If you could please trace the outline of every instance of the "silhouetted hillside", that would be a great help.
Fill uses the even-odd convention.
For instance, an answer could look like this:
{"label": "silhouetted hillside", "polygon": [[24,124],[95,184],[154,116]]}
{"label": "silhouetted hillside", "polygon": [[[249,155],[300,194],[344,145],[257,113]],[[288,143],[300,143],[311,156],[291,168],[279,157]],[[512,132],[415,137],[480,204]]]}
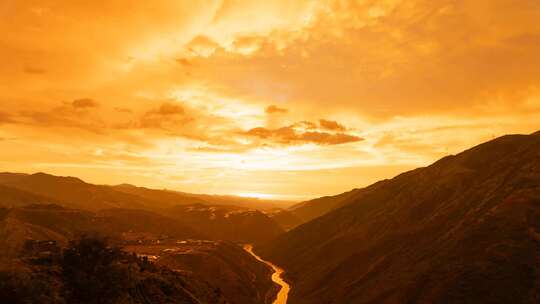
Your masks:
{"label": "silhouetted hillside", "polygon": [[196,204],[215,205],[236,206],[246,208],[264,210],[279,207],[289,206],[291,202],[286,201],[266,200],[254,198],[243,197],[228,195],[220,195],[198,194],[175,191],[163,189],[164,190],[151,189],[143,187],[139,187],[128,184],[121,184],[123,185],[112,186],[112,188],[118,191],[136,195],[156,203],[156,206],[167,207],[171,207],[177,205],[189,205]]}
{"label": "silhouetted hillside", "polygon": [[15,174],[10,178],[0,180],[1,183],[7,186],[42,196],[49,197],[66,206],[89,210],[97,210],[109,208],[153,208],[152,203],[140,197],[121,192],[116,191],[107,186],[93,185],[74,177],[63,177],[55,176],[43,173],[37,173],[30,175]]}
{"label": "silhouetted hillside", "polygon": [[20,207],[33,204],[47,204],[56,203],[57,201],[51,198],[34,194],[21,190],[0,185],[0,206],[7,207]]}
{"label": "silhouetted hillside", "polygon": [[[57,176],[44,173],[29,174],[11,173],[0,173],[0,185],[26,192],[40,198],[40,199],[31,203],[40,203],[46,198],[62,205],[87,210],[97,210],[111,208],[145,209],[155,211],[179,205],[203,204],[210,205],[239,206],[238,207],[262,210],[288,206],[293,203],[285,201],[266,200],[225,195],[213,195],[188,193],[176,191],[152,189],[125,184],[114,186],[96,185],[85,182],[78,178]],[[2,188],[0,188],[0,206],[2,197]]]}
{"label": "silhouetted hillside", "polygon": [[120,185],[111,187],[118,191],[127,193],[139,196],[155,203],[155,207],[164,208],[172,207],[177,205],[200,204],[210,204],[210,202],[201,199],[191,195],[185,195],[179,192],[172,191],[168,190],[161,190],[151,189],[143,187],[139,187],[127,184]]}
{"label": "silhouetted hillside", "polygon": [[310,221],[333,210],[338,208],[349,202],[351,198],[358,194],[362,190],[358,189],[355,189],[348,192],[334,196],[327,196],[315,199],[308,201],[302,202],[291,207],[288,210],[296,216],[306,222]]}
{"label": "silhouetted hillside", "polygon": [[200,204],[194,205],[180,205],[166,210],[165,214],[176,219],[197,230],[216,239],[247,243],[267,241],[284,232],[283,229],[273,220],[261,211],[232,206],[226,206],[220,205],[212,206]]}
{"label": "silhouetted hillside", "polygon": [[62,245],[66,245],[68,241],[76,238],[84,234],[95,233],[123,240],[143,238],[139,235],[144,235],[148,238],[154,239],[165,238],[172,238],[181,239],[206,237],[201,233],[184,225],[178,221],[164,216],[141,210],[110,209],[97,213],[75,209],[66,208],[56,205],[32,205],[20,208],[4,209],[4,215],[0,220],[0,246],[4,249],[4,253],[12,255],[17,253],[27,239],[40,240],[54,240]]}
{"label": "silhouetted hillside", "polygon": [[280,209],[265,210],[265,214],[277,223],[278,223],[283,230],[287,231],[296,227],[304,222],[301,218],[298,217],[295,213],[288,210]]}
{"label": "silhouetted hillside", "polygon": [[263,255],[285,268],[293,287],[289,303],[487,303],[538,303],[540,299],[540,194],[540,132],[532,135],[519,135],[505,136],[478,146],[455,156],[448,156],[428,167],[414,170],[363,189],[360,193],[342,202],[343,207],[334,210],[279,237],[262,249]]}
{"label": "silhouetted hillside", "polygon": [[191,240],[171,245],[164,245],[142,246],[135,245],[126,247],[124,250],[153,257],[157,265],[161,265],[200,277],[214,286],[219,286],[221,293],[230,303],[243,304],[271,304],[277,292],[277,287],[270,279],[270,268],[256,260],[239,246],[233,243],[221,241],[209,241]]}
{"label": "silhouetted hillside", "polygon": [[[141,223],[138,215],[142,213],[147,221],[151,219],[149,211],[156,211],[175,219],[163,218],[152,223],[152,227],[167,227],[182,226],[184,231],[188,231],[188,225],[191,232],[184,235],[196,236],[205,238],[249,242],[258,242],[268,240],[283,232],[279,225],[262,212],[241,207],[221,205],[212,205],[206,201],[194,196],[166,190],[156,190],[128,185],[124,185],[112,187],[89,184],[77,178],[71,177],[62,177],[39,173],[30,175],[3,173],[0,178],[6,185],[0,185],[0,206],[11,207],[42,203],[53,203],[74,209],[96,212],[102,215],[113,215],[109,210],[114,209],[116,213],[124,214],[125,224],[129,224],[133,227]],[[94,229],[105,229],[109,225],[118,225],[120,220],[117,216],[114,221],[105,221],[101,218],[100,226]],[[222,203],[237,199],[233,197],[205,196],[209,199],[216,199]],[[41,229],[15,229],[17,223],[9,221],[9,227],[16,230],[37,232]],[[111,228],[106,232],[122,232],[126,226]],[[86,231],[88,225],[74,221],[80,225],[73,228],[80,228]],[[147,225],[143,228],[150,233],[156,232]],[[254,201],[237,198],[244,203]],[[196,206],[191,202],[205,202]],[[169,234],[169,230],[165,230],[161,233]],[[54,222],[52,214],[50,220]],[[194,233],[199,230],[203,233]]]}
{"label": "silhouetted hillside", "polygon": [[196,275],[174,271],[166,267],[159,266],[122,251],[118,248],[109,246],[101,239],[84,238],[73,243],[61,253],[54,254],[47,259],[37,259],[26,256],[22,259],[14,260],[7,265],[0,265],[0,298],[3,303],[17,304],[30,303],[50,304],[65,303],[69,304],[82,303],[86,304],[109,303],[135,303],[139,304],[154,303],[215,304],[229,304],[221,293],[219,287],[211,285]]}
{"label": "silhouetted hillside", "polygon": [[0,175],[0,182],[1,184],[8,183],[8,182],[22,178],[28,175],[29,174],[19,173],[1,172]]}

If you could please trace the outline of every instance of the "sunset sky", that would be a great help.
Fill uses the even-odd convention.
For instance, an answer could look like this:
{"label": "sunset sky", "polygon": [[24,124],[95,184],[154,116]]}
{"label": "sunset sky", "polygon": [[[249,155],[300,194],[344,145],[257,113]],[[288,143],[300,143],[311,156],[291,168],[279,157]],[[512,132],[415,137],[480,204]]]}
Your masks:
{"label": "sunset sky", "polygon": [[190,192],[251,195],[268,198],[298,200],[343,192],[431,162],[506,133],[532,133],[540,128],[540,0],[405,1],[331,1],[255,0],[125,1],[32,1],[4,0],[0,2],[0,171],[73,175],[90,182],[112,184],[125,183]]}

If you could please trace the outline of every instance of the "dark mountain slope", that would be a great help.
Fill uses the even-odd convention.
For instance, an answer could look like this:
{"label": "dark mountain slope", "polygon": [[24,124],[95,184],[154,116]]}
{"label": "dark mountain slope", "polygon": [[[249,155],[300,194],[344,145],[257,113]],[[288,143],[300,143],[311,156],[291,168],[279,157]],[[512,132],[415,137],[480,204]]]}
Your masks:
{"label": "dark mountain slope", "polygon": [[274,209],[263,212],[268,216],[277,223],[278,223],[281,228],[285,231],[290,230],[302,224],[304,221],[292,212],[287,210],[281,209]]}
{"label": "dark mountain slope", "polygon": [[263,199],[251,197],[245,197],[230,195],[201,194],[188,193],[183,192],[177,192],[183,195],[200,199],[213,205],[239,206],[240,207],[261,210],[265,210],[277,208],[285,208],[290,206],[294,204],[294,202],[288,201]]}
{"label": "dark mountain slope", "polygon": [[[208,202],[196,196],[165,190],[156,190],[128,185],[112,186],[93,185],[74,177],[63,177],[40,173],[30,175],[4,173],[0,177],[0,197],[0,207],[21,207],[29,204],[44,203],[53,203],[75,209],[96,212],[100,214],[113,215],[103,210],[115,210],[116,215],[123,214],[123,219],[117,218],[110,223],[118,224],[122,220],[133,226],[139,224],[139,220],[144,220],[144,226],[145,232],[156,233],[155,227],[166,226],[174,230],[181,226],[183,231],[191,231],[189,235],[203,238],[250,242],[266,241],[283,232],[280,226],[261,211],[241,207],[221,205],[212,205]],[[160,220],[150,216],[155,211],[163,215]],[[218,196],[205,196],[209,198],[217,198],[222,203],[227,202]],[[160,231],[168,236],[167,230]],[[202,234],[193,232],[201,230]],[[196,204],[192,202],[204,202]]]}
{"label": "dark mountain slope", "polygon": [[28,176],[28,174],[20,173],[1,172],[0,175],[0,183],[2,184]]}
{"label": "dark mountain slope", "polygon": [[266,210],[278,207],[284,207],[291,206],[291,202],[223,195],[194,194],[176,191],[152,189],[125,184],[114,186],[90,184],[76,177],[50,175],[45,173],[26,174],[5,172],[0,174],[0,184],[6,186],[53,199],[67,206],[89,210],[97,210],[111,208],[127,208],[146,209],[154,211],[179,205],[198,204],[236,206],[253,209]]}
{"label": "dark mountain slope", "polygon": [[17,253],[27,239],[40,240],[54,240],[65,246],[71,240],[88,233],[95,233],[117,239],[123,239],[127,233],[132,234],[143,233],[157,238],[162,235],[180,239],[205,237],[201,234],[173,219],[146,211],[140,210],[110,209],[98,213],[66,208],[56,205],[30,205],[20,208],[0,209],[0,246],[5,254],[11,255]]}
{"label": "dark mountain slope", "polygon": [[13,174],[11,178],[0,179],[0,183],[12,188],[14,188],[42,196],[50,197],[67,206],[88,210],[97,210],[111,208],[152,208],[154,204],[138,196],[116,191],[110,187],[90,184],[74,177],[63,177],[51,175],[43,173],[37,173],[30,175]]}
{"label": "dark mountain slope", "polygon": [[177,205],[189,205],[196,204],[215,205],[236,206],[246,208],[262,210],[266,210],[278,207],[284,207],[289,206],[293,203],[286,201],[279,201],[229,195],[220,195],[198,194],[175,191],[164,189],[160,190],[134,186],[129,184],[121,184],[123,185],[111,186],[114,190],[139,196],[159,204],[160,206],[167,207],[171,207]]}
{"label": "dark mountain slope", "polygon": [[176,219],[197,230],[216,239],[247,243],[262,242],[269,240],[284,232],[282,228],[272,219],[261,211],[233,206],[226,206],[220,205],[212,206],[200,204],[194,205],[180,205],[166,210],[164,214]]}
{"label": "dark mountain slope", "polygon": [[293,287],[288,303],[538,303],[540,299],[540,196],[540,132],[532,135],[519,135],[505,136],[481,145],[457,155],[444,158],[428,167],[414,170],[366,188],[342,207],[288,232],[261,249],[264,256],[285,268]]}
{"label": "dark mountain slope", "polygon": [[0,185],[0,206],[7,207],[20,207],[28,205],[41,203],[42,204],[46,204],[55,203],[56,200],[47,197],[34,194],[24,191],[18,189],[12,188],[6,186]]}
{"label": "dark mountain slope", "polygon": [[212,285],[196,274],[177,271],[150,262],[146,259],[137,257],[109,244],[101,239],[93,238],[84,238],[73,242],[61,254],[58,248],[45,254],[39,249],[28,248],[20,258],[13,259],[4,264],[0,263],[0,298],[2,302],[11,304],[28,303],[53,304],[64,303],[92,304],[99,303],[161,304],[170,303],[195,304],[230,304],[222,295],[219,286]]}
{"label": "dark mountain slope", "polygon": [[[158,252],[150,251],[146,253],[157,257],[156,264],[166,266],[173,269],[180,269],[184,272],[193,273],[207,281],[214,286],[219,286],[222,293],[230,303],[245,304],[259,304],[272,303],[277,293],[277,287],[270,279],[272,269],[258,261],[236,244],[222,241],[215,242],[209,241],[188,241]],[[137,250],[152,250],[153,248],[138,247]]]}
{"label": "dark mountain slope", "polygon": [[210,237],[194,229],[175,219],[148,211],[143,210],[114,208],[97,212],[97,219],[100,225],[105,232],[110,235],[120,232],[125,232],[144,233],[153,235],[157,237],[162,236],[167,236],[182,239],[190,238],[205,239]]}
{"label": "dark mountain slope", "polygon": [[327,196],[300,203],[292,206],[288,210],[296,216],[306,222],[312,220],[333,210],[338,208],[351,201],[351,198],[358,194],[362,190],[358,189],[354,189],[354,190],[334,196]]}
{"label": "dark mountain slope", "polygon": [[209,202],[193,196],[187,195],[182,194],[178,192],[167,190],[163,190],[151,189],[143,187],[139,187],[127,184],[121,184],[123,185],[111,186],[114,190],[139,196],[155,203],[162,208],[171,207],[178,205],[199,204],[197,203],[206,204],[210,204]]}

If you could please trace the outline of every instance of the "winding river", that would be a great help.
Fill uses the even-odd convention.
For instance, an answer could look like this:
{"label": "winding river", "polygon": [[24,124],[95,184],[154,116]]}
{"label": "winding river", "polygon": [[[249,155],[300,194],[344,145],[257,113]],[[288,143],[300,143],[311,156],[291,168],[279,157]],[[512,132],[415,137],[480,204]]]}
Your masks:
{"label": "winding river", "polygon": [[249,244],[243,246],[245,251],[249,253],[259,261],[269,266],[273,269],[273,273],[271,277],[272,281],[276,283],[281,287],[276,299],[272,304],[286,304],[287,302],[289,292],[291,288],[289,284],[283,280],[282,275],[284,270],[270,262],[264,260],[253,252],[253,246]]}

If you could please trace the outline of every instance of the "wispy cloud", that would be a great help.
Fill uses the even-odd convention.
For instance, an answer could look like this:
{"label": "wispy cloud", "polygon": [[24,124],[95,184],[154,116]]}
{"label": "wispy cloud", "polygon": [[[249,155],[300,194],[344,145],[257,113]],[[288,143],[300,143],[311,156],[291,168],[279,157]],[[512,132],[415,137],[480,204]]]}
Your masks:
{"label": "wispy cloud", "polygon": [[71,102],[71,104],[74,108],[81,109],[90,108],[94,108],[99,107],[99,104],[94,100],[90,98],[79,98],[81,99],[76,99]]}
{"label": "wispy cloud", "polygon": [[128,182],[167,185],[189,191],[295,193],[332,194],[415,167],[504,133],[529,133],[540,128],[540,43],[540,2],[524,1],[512,6],[504,0],[482,1],[375,0],[371,1],[315,1],[307,0],[243,1],[160,1],[154,2],[150,11],[144,2],[131,3],[129,11],[119,2],[81,4],[74,1],[64,3],[13,1],[0,12],[0,33],[3,37],[0,52],[0,138],[4,138],[0,152],[1,164],[17,171],[32,171],[32,163],[49,164],[55,172],[92,177],[96,182],[125,182],[126,175],[137,176]]}

